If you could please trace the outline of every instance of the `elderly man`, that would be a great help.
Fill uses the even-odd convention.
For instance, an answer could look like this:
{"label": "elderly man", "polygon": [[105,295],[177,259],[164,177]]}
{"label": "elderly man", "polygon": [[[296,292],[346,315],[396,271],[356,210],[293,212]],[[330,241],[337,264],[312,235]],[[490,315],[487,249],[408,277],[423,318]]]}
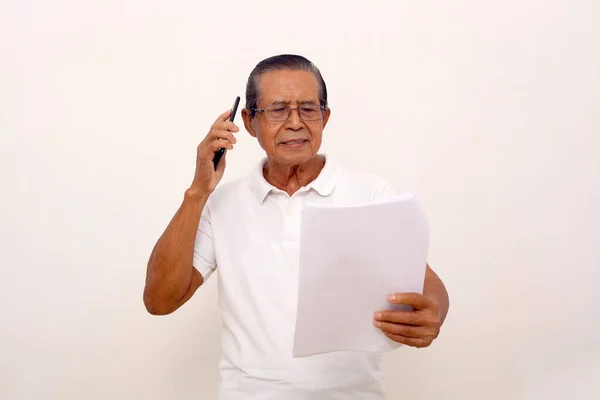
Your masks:
{"label": "elderly man", "polygon": [[[246,130],[258,140],[266,155],[246,177],[217,187],[226,167],[225,155],[215,170],[212,157],[219,148],[233,150],[239,128],[228,120],[231,110],[218,117],[197,149],[196,172],[191,184],[184,194],[182,204],[156,245],[148,263],[144,302],[149,313],[160,315],[172,313],[185,303],[214,271],[219,270],[218,288],[223,323],[220,398],[224,400],[267,399],[385,399],[379,364],[380,354],[342,351],[301,358],[292,357],[296,305],[301,209],[308,202],[326,204],[353,204],[380,199],[392,193],[390,185],[379,177],[351,170],[318,153],[324,129],[330,117],[326,86],[319,70],[306,58],[295,55],[280,55],[263,60],[252,70],[247,83],[246,106],[241,112]],[[410,304],[415,311],[373,310],[373,324],[393,341],[416,347],[427,347],[436,338],[447,313],[449,301],[444,285],[428,265],[422,293],[398,293],[388,298],[391,303]]]}

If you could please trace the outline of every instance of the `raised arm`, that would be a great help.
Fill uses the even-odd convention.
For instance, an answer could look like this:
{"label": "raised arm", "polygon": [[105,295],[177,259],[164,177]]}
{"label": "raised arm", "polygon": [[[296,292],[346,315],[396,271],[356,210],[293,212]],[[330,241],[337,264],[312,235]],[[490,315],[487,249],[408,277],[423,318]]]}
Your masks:
{"label": "raised arm", "polygon": [[217,119],[206,136],[197,149],[196,171],[191,187],[186,190],[182,204],[155,245],[148,262],[145,286],[143,296],[144,304],[149,313],[156,315],[164,315],[174,312],[192,297],[195,292],[203,283],[203,277],[193,265],[194,251],[198,229],[202,213],[210,195],[214,190],[223,175],[226,163],[225,156],[221,159],[215,172],[213,161],[214,154],[220,148],[233,149],[233,145],[236,141],[232,133],[239,130],[236,125],[226,120],[232,111],[227,111]]}

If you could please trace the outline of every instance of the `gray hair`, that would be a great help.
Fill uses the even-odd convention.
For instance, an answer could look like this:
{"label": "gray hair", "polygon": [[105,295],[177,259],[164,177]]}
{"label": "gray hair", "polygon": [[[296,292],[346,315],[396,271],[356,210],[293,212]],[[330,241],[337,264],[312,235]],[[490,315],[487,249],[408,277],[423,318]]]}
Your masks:
{"label": "gray hair", "polygon": [[259,81],[260,77],[263,73],[281,70],[302,71],[312,72],[317,79],[319,86],[319,102],[321,106],[327,107],[327,90],[325,82],[318,68],[309,60],[303,56],[290,54],[283,54],[270,57],[258,63],[249,76],[246,87],[246,108],[251,111],[251,116],[254,117],[260,96],[260,88]]}

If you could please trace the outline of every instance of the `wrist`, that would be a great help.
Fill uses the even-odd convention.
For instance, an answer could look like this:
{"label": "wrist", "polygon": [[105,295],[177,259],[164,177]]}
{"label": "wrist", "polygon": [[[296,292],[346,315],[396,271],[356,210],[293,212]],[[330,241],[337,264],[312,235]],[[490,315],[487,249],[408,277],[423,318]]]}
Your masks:
{"label": "wrist", "polygon": [[190,187],[185,191],[184,196],[184,200],[193,201],[191,202],[205,203],[208,199],[210,195],[210,193],[205,190],[194,187]]}

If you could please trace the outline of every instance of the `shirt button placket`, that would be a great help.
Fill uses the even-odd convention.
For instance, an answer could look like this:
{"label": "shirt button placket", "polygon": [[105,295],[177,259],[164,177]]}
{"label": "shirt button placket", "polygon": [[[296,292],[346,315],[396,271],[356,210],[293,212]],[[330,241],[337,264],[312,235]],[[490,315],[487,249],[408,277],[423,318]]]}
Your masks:
{"label": "shirt button placket", "polygon": [[292,218],[293,212],[292,203],[292,199],[288,199],[284,217],[284,241],[288,241],[292,239],[292,233],[293,227]]}

